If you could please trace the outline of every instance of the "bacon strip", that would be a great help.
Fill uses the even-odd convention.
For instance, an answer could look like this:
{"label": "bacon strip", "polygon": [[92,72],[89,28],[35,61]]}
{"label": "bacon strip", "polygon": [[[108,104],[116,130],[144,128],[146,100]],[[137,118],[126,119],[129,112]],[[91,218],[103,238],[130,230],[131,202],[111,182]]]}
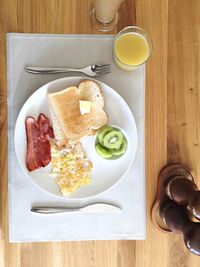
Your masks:
{"label": "bacon strip", "polygon": [[26,164],[28,171],[32,171],[41,167],[44,167],[48,165],[51,160],[51,150],[50,143],[48,138],[54,138],[54,135],[52,127],[50,126],[49,119],[44,114],[40,113],[38,117],[37,121],[32,117],[30,116],[26,118],[25,123],[26,131],[27,143]]}

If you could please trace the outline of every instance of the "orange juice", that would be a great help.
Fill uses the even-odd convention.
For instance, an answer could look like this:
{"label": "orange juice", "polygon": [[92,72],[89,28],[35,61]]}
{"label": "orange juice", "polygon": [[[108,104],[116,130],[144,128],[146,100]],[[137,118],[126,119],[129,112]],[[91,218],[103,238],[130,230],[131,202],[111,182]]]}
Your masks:
{"label": "orange juice", "polygon": [[149,56],[150,53],[148,44],[144,37],[140,34],[131,32],[120,35],[115,41],[114,48],[114,55],[116,64],[121,68],[125,70],[131,70],[138,66],[138,65],[142,64],[146,61]]}

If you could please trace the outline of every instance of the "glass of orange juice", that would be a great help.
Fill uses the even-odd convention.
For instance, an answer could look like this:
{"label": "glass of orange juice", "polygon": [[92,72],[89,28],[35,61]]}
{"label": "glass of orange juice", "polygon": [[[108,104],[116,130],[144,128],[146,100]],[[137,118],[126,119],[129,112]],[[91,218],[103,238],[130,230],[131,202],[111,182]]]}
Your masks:
{"label": "glass of orange juice", "polygon": [[132,70],[145,63],[149,57],[151,53],[152,49],[152,44],[150,36],[146,33],[143,29],[136,26],[130,26],[125,28],[117,34],[115,39],[114,42],[114,59],[117,66],[124,70]]}

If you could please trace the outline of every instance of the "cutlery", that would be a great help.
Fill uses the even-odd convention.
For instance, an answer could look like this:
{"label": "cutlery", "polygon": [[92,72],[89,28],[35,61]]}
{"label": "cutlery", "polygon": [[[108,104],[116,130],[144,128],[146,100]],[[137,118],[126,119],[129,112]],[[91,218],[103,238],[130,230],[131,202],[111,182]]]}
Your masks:
{"label": "cutlery", "polygon": [[97,212],[106,213],[117,213],[121,212],[121,208],[118,206],[113,204],[103,203],[92,203],[94,204],[89,204],[82,207],[75,208],[57,207],[35,207],[31,208],[31,212],[33,212],[43,214],[52,214],[68,212],[90,212],[99,213]]}
{"label": "cutlery", "polygon": [[54,74],[61,73],[74,72],[83,73],[87,75],[92,77],[99,76],[107,74],[111,72],[111,65],[109,64],[102,64],[100,65],[94,64],[81,68],[75,68],[57,67],[40,67],[26,66],[25,69],[28,73],[37,74]]}

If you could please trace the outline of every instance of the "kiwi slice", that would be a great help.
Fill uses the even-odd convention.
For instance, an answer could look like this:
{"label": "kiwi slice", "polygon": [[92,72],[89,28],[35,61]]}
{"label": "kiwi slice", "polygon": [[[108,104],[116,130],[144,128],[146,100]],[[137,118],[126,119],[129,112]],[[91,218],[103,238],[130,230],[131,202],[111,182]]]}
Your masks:
{"label": "kiwi slice", "polygon": [[122,144],[120,148],[117,150],[118,149],[113,149],[109,151],[112,153],[112,155],[116,156],[120,156],[120,155],[124,154],[127,148],[127,142],[125,138],[123,138]]}
{"label": "kiwi slice", "polygon": [[123,136],[121,132],[114,130],[111,131],[104,135],[103,139],[103,143],[104,147],[108,148],[109,149],[119,149],[121,147],[123,139]]}
{"label": "kiwi slice", "polygon": [[109,126],[104,126],[98,133],[98,140],[101,145],[103,145],[103,139],[105,135],[109,132],[113,130],[113,128]]}
{"label": "kiwi slice", "polygon": [[98,144],[94,147],[96,148],[96,152],[103,158],[111,158],[112,157],[112,153],[104,148],[99,144]]}

